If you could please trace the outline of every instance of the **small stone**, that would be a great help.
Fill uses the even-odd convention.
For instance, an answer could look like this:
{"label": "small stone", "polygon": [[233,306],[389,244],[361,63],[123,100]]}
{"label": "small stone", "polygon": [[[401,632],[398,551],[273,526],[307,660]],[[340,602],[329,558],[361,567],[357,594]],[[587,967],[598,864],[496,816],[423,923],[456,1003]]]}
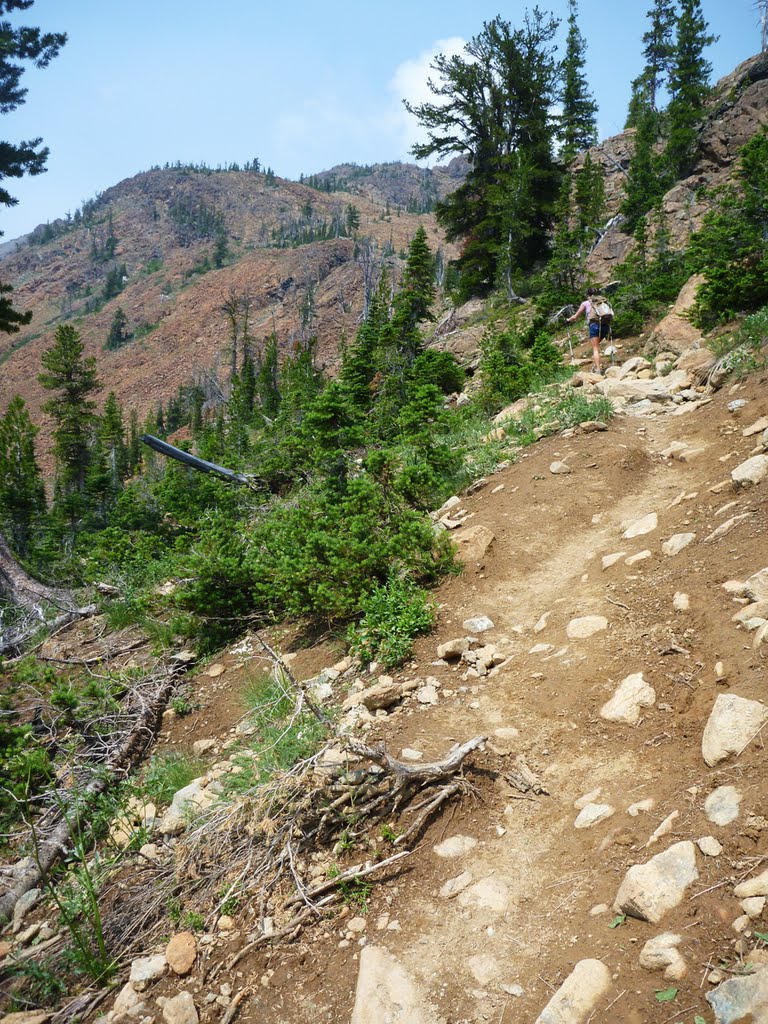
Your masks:
{"label": "small stone", "polygon": [[42,896],[42,890],[36,888],[32,888],[26,892],[19,898],[14,907],[12,919],[12,925],[11,930],[13,934],[18,933],[22,925],[24,919],[28,912],[38,903]]}
{"label": "small stone", "polygon": [[756,896],[747,898],[741,901],[741,906],[747,916],[752,920],[756,920],[761,917],[766,903],[766,896]]}
{"label": "small stone", "polygon": [[648,970],[663,970],[665,979],[671,981],[679,981],[687,974],[687,967],[684,960],[677,947],[682,941],[682,936],[670,932],[666,932],[647,941],[642,949],[639,960],[641,966]]}
{"label": "small stone", "polygon": [[398,1024],[430,1024],[434,1019],[417,984],[401,963],[386,949],[368,943],[360,952],[360,963],[354,1004],[350,1024],[383,1024],[388,1021]]}
{"label": "small stone", "polygon": [[489,617],[481,615],[465,620],[462,625],[463,629],[472,634],[477,634],[485,632],[494,628],[494,623]]}
{"label": "small stone", "polygon": [[650,513],[645,516],[633,522],[627,527],[622,535],[624,539],[630,539],[647,534],[654,531],[658,526],[658,517],[656,513]]}
{"label": "small stone", "polygon": [[368,923],[366,919],[358,916],[350,920],[347,925],[347,931],[356,934],[362,934],[368,928]]}
{"label": "small stone", "polygon": [[463,653],[469,649],[470,645],[469,641],[465,637],[461,637],[449,641],[437,647],[437,656],[442,659],[449,660],[460,658]]}
{"label": "small stone", "polygon": [[194,742],[192,748],[194,756],[202,756],[212,750],[216,745],[218,741],[214,738],[205,738]]}
{"label": "small stone", "polygon": [[597,787],[588,793],[575,800],[573,804],[574,808],[580,811],[588,805],[595,802],[602,792],[602,787]]}
{"label": "small stone", "polygon": [[679,816],[680,811],[674,810],[663,820],[649,838],[645,844],[646,848],[655,844],[658,840],[672,831],[675,821]]}
{"label": "small stone", "polygon": [[706,836],[697,840],[696,844],[702,853],[706,856],[711,857],[718,857],[722,852],[723,847],[715,837],[710,836]]}
{"label": "small stone", "polygon": [[226,671],[226,666],[221,663],[213,663],[205,670],[204,674],[209,677],[214,678],[218,677]]}
{"label": "small stone", "polygon": [[566,632],[569,639],[586,639],[599,632],[606,630],[608,627],[608,620],[602,616],[592,615],[572,619],[566,628]]}
{"label": "small stone", "polygon": [[603,571],[611,567],[626,555],[625,550],[620,552],[616,552],[602,557],[601,561]]}
{"label": "small stone", "polygon": [[650,550],[644,550],[629,557],[625,561],[626,566],[632,566],[637,563],[651,557],[652,553]]}
{"label": "small stone", "polygon": [[115,1016],[128,1015],[133,1015],[136,1011],[141,1012],[145,1007],[141,997],[131,982],[127,982],[121,989],[112,1007],[112,1011]]}
{"label": "small stone", "polygon": [[171,969],[176,975],[183,976],[189,973],[193,966],[197,955],[197,947],[195,937],[193,933],[186,931],[173,936],[166,947],[165,954],[167,962]]}
{"label": "small stone", "polygon": [[627,813],[633,817],[637,817],[642,812],[650,812],[656,804],[653,798],[647,798],[645,799],[634,803],[627,808]]}
{"label": "small stone", "polygon": [[572,473],[572,469],[565,463],[561,461],[555,461],[550,464],[549,471],[554,475],[567,475]]}
{"label": "small stone", "polygon": [[705,996],[715,1012],[715,1024],[741,1024],[745,1021],[751,1021],[757,1024],[768,1020],[768,968],[762,967],[752,974],[729,978]]}
{"label": "small stone", "polygon": [[768,417],[763,416],[750,425],[742,430],[742,437],[749,437],[762,432],[768,429]]}
{"label": "small stone", "polygon": [[696,537],[695,533],[688,532],[688,533],[675,534],[662,544],[662,552],[668,557],[673,557],[679,553],[694,541]]}
{"label": "small stone", "polygon": [[467,871],[463,872],[444,883],[440,890],[440,896],[446,899],[451,899],[458,895],[472,883],[473,879],[471,872]]}
{"label": "small stone", "polygon": [[488,986],[498,979],[500,972],[500,967],[497,960],[493,957],[487,954],[478,954],[467,959],[467,965],[471,974],[478,983],[484,987]]}
{"label": "small stone", "polygon": [[644,679],[642,673],[634,673],[623,680],[612,697],[600,710],[600,717],[606,720],[633,725],[640,720],[641,708],[653,706],[656,698],[655,690]]}
{"label": "small stone", "polygon": [[766,567],[747,578],[743,585],[745,590],[742,592],[751,597],[753,601],[768,600],[768,567]]}
{"label": "small stone", "polygon": [[438,703],[438,692],[434,685],[428,684],[418,689],[416,693],[416,698],[419,703],[425,705],[434,705]]}
{"label": "small stone", "polygon": [[747,401],[743,399],[736,399],[727,403],[727,408],[729,412],[734,413],[746,406]]}
{"label": "small stone", "polygon": [[675,611],[684,612],[690,610],[690,598],[688,594],[681,592],[676,592],[673,597],[673,607]]}
{"label": "small stone", "polygon": [[482,910],[486,910],[496,914],[505,914],[509,904],[509,890],[506,884],[497,878],[488,877],[480,879],[464,890],[458,897],[458,903],[463,907],[470,907]]}
{"label": "small stone", "polygon": [[723,662],[719,660],[715,665],[714,669],[715,677],[718,682],[722,682],[726,680],[728,674]]}
{"label": "small stone", "polygon": [[416,762],[421,761],[424,755],[421,751],[411,748],[403,748],[401,751],[401,759],[407,761]]}
{"label": "small stone", "polygon": [[731,928],[738,934],[744,933],[750,925],[750,919],[748,915],[744,914],[736,918],[732,923]]}
{"label": "small stone", "polygon": [[611,805],[605,804],[595,804],[589,803],[581,810],[574,823],[575,829],[583,829],[588,828],[608,819],[615,813],[615,809]]}
{"label": "small stone", "polygon": [[733,786],[727,785],[718,787],[704,800],[704,810],[708,819],[721,827],[729,824],[739,817],[742,794]]}
{"label": "small stone", "polygon": [[600,916],[609,912],[609,908],[608,904],[603,903],[595,905],[589,911],[590,916]]}
{"label": "small stone", "polygon": [[738,884],[734,889],[734,894],[737,899],[747,899],[747,898],[768,896],[768,867],[760,874],[752,878]]}
{"label": "small stone", "polygon": [[231,931],[235,929],[235,922],[231,916],[227,915],[221,915],[217,922],[218,931],[225,932]]}

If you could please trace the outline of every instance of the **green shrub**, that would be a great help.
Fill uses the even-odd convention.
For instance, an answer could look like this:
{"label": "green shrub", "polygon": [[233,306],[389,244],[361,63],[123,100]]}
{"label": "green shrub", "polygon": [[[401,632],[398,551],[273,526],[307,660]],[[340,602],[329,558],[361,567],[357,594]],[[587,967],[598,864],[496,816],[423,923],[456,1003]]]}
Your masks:
{"label": "green shrub", "polygon": [[351,650],[365,663],[378,660],[385,668],[393,668],[403,663],[412,652],[414,638],[432,629],[436,616],[436,607],[428,594],[408,579],[392,578],[383,585],[376,586],[361,602],[362,617],[359,623],[350,627],[347,633],[347,640]]}
{"label": "green shrub", "polygon": [[175,752],[154,754],[142,775],[140,781],[140,790],[159,805],[168,805],[176,792],[189,784],[204,773],[205,765],[198,759]]}

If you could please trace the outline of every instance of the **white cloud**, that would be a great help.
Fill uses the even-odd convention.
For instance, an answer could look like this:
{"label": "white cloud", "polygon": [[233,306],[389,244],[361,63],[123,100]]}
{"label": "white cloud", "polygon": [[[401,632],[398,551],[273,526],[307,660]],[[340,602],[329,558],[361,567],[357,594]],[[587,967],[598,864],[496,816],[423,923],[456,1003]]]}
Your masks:
{"label": "white cloud", "polygon": [[390,89],[396,97],[396,106],[393,111],[393,128],[399,137],[399,144],[403,152],[408,152],[415,143],[423,141],[425,136],[415,117],[406,110],[402,103],[403,98],[414,106],[427,101],[438,101],[427,84],[430,77],[436,77],[430,66],[438,53],[448,57],[463,53],[466,43],[464,39],[458,36],[439,40],[415,57],[402,62],[395,70],[390,83]]}

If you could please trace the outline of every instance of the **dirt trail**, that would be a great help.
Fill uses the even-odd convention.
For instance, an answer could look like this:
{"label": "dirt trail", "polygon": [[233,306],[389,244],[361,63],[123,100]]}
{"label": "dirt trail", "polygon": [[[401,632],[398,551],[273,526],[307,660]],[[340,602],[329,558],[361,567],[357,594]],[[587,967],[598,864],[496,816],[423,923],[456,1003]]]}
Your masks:
{"label": "dirt trail", "polygon": [[[723,880],[747,874],[768,852],[768,803],[762,739],[718,769],[707,769],[701,754],[701,734],[718,691],[765,699],[765,656],[730,619],[737,607],[720,587],[727,578],[745,578],[768,562],[766,489],[711,491],[755,446],[740,429],[768,412],[764,382],[753,381],[738,393],[749,402],[736,417],[726,410],[727,394],[684,416],[618,417],[608,432],[545,439],[461,505],[470,513],[466,524],[488,527],[496,537],[485,558],[442,586],[439,634],[421,641],[407,675],[433,675],[442,683],[436,707],[410,707],[387,716],[375,730],[396,754],[403,747],[417,748],[426,760],[442,755],[454,741],[485,733],[490,737],[481,802],[467,803],[435,825],[404,876],[373,894],[364,941],[394,953],[422,991],[429,1022],[533,1021],[578,960],[600,958],[612,971],[611,988],[589,1020],[640,1023],[711,1018],[704,975],[721,960],[732,967],[739,958],[730,924],[742,912]],[[250,1018],[268,1011],[274,1020],[350,1020],[360,945],[344,941],[344,924],[316,937],[283,960]],[[680,840],[715,835],[725,848],[719,859],[698,855],[699,879],[684,902],[656,926],[631,919],[612,929],[612,904],[625,870]],[[437,644],[465,634],[462,621],[476,615],[489,615],[495,627],[482,636],[511,655],[508,664],[484,678],[460,679],[462,669],[435,662]],[[672,1004],[656,999],[670,984],[637,964],[644,942],[663,931],[679,932],[688,971]],[[605,721],[598,714],[623,677],[639,671],[656,690],[656,702],[634,727]],[[743,797],[739,819],[722,828],[703,814],[702,801],[717,785],[736,782]],[[549,790],[549,796],[522,796],[503,779],[520,753]],[[600,787],[595,800],[616,809],[607,821],[576,831],[574,800]],[[569,640],[565,629],[572,618],[605,615],[609,628],[583,640]],[[741,512],[754,512],[720,542],[704,543],[715,526]],[[433,846],[450,836],[468,836],[467,850],[451,858],[437,856]],[[633,540],[621,537],[629,523],[656,512],[658,528]],[[661,543],[684,531],[696,533],[695,541],[675,556],[663,555]],[[439,895],[444,882],[464,872],[472,878],[455,899]],[[642,848],[658,825],[673,811],[679,812],[669,833],[650,849]],[[689,462],[661,456],[672,440],[689,444]],[[651,797],[653,809],[632,818],[626,808]],[[555,459],[569,463],[571,474],[554,476],[548,468]],[[676,592],[689,595],[689,611],[673,610]],[[628,567],[624,560],[645,549],[651,556]],[[726,665],[725,685],[714,678],[718,660]],[[602,557],[620,551],[623,556],[603,570]]]}

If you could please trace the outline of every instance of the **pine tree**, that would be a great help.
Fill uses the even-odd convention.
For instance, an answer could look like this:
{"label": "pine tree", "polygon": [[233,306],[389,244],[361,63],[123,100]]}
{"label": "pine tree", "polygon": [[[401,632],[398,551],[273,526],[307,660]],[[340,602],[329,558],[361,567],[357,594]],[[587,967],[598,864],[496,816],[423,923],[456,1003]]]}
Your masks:
{"label": "pine tree", "polygon": [[99,438],[109,470],[112,488],[118,490],[126,474],[128,455],[125,438],[125,430],[122,411],[114,392],[109,392],[105,404],[99,429]]}
{"label": "pine tree", "polygon": [[132,336],[127,327],[128,322],[126,314],[122,308],[118,307],[114,314],[110,327],[105,345],[106,350],[116,350],[131,340]]}
{"label": "pine tree", "polygon": [[279,412],[281,401],[281,394],[278,383],[279,378],[278,369],[278,341],[274,331],[267,337],[261,357],[261,362],[256,377],[256,392],[262,414],[270,420],[274,419]]}
{"label": "pine tree", "polygon": [[35,523],[45,510],[45,491],[35,453],[35,438],[39,429],[32,424],[23,399],[17,394],[11,401],[4,416],[0,417],[0,515],[3,525],[3,532],[8,535],[14,551],[23,558],[27,556]]}
{"label": "pine tree", "polygon": [[79,530],[79,521],[85,510],[84,495],[95,423],[95,404],[90,396],[100,388],[93,357],[83,357],[83,345],[77,330],[70,325],[61,325],[56,329],[54,346],[43,353],[41,360],[44,371],[37,377],[44,389],[58,393],[42,407],[54,420],[53,438],[56,463],[56,489],[60,499],[58,510],[68,526],[71,537]]}
{"label": "pine tree", "polygon": [[403,330],[413,330],[419,322],[435,320],[431,308],[435,298],[435,262],[434,255],[429,247],[425,229],[421,224],[417,229],[410,244],[401,286],[394,304],[394,317]]}
{"label": "pine tree", "polygon": [[700,0],[681,0],[681,11],[677,26],[677,36],[669,76],[671,99],[667,109],[667,143],[665,151],[665,161],[674,180],[691,174],[695,160],[699,129],[702,121],[705,101],[709,91],[709,80],[713,67],[703,56],[704,49],[718,40],[707,32],[708,25],[702,13]]}
{"label": "pine tree", "polygon": [[464,248],[457,265],[461,273],[459,292],[463,298],[488,292],[502,278],[510,279],[519,270],[529,270],[546,251],[550,218],[559,187],[559,174],[553,154],[555,127],[552,109],[559,90],[560,65],[552,42],[559,22],[536,9],[525,17],[522,29],[514,29],[501,16],[483,25],[483,31],[465,46],[467,57],[438,55],[432,66],[437,76],[429,85],[439,102],[405,106],[428,132],[429,141],[412,148],[416,158],[464,153],[471,167],[462,185],[437,205],[436,212],[449,240],[464,239]]}
{"label": "pine tree", "polygon": [[[9,21],[0,21],[0,113],[10,113],[24,103],[27,90],[20,85],[26,62],[32,62],[36,68],[45,68],[57,55],[67,38],[64,33],[42,33],[40,29],[26,26],[14,28]],[[0,142],[0,183],[8,179],[43,173],[49,150],[41,147],[42,139],[36,138],[16,144],[4,141]],[[10,296],[12,287],[0,282],[0,331],[9,334],[17,333],[23,325],[31,322],[32,312],[21,313],[14,308]],[[14,11],[24,11],[31,6],[31,0],[0,0],[0,18]],[[17,200],[0,184],[0,205],[8,207],[16,205]]]}
{"label": "pine tree", "polygon": [[634,142],[634,152],[630,163],[621,212],[625,219],[623,229],[629,234],[633,233],[640,219],[652,208],[668,188],[668,179],[662,162],[656,151],[659,129],[659,116],[646,101],[639,112]]}
{"label": "pine tree", "polygon": [[568,30],[565,55],[562,65],[563,82],[561,123],[562,159],[568,163],[577,152],[595,144],[597,140],[597,128],[596,123],[597,105],[590,93],[584,71],[586,42],[578,27],[576,0],[569,0]]}

